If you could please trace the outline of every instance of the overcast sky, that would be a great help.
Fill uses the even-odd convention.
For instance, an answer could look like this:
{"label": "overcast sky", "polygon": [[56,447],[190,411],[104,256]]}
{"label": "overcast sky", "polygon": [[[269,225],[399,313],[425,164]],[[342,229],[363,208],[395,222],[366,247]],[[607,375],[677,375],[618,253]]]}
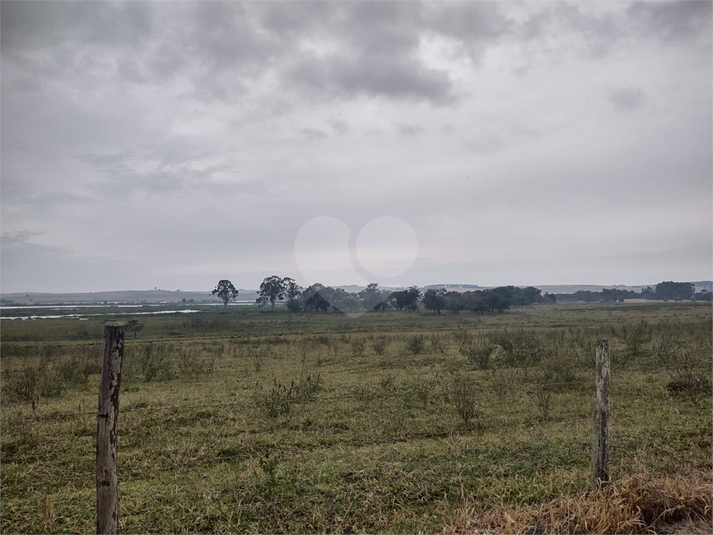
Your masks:
{"label": "overcast sky", "polygon": [[711,2],[349,2],[105,1],[4,2],[1,8],[2,291],[94,291],[124,289],[210,290],[223,277],[241,288],[256,288],[267,275],[291,276],[303,283],[348,284],[372,280],[384,285],[466,283],[483,285],[592,284],[640,284],[711,279],[712,260]]}

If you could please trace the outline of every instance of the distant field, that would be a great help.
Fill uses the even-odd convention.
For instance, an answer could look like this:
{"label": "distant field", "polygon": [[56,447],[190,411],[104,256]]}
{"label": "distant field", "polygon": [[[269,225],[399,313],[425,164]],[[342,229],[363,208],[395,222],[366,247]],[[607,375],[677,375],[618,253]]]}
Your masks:
{"label": "distant field", "polygon": [[612,339],[611,477],[616,482],[633,476],[656,477],[686,476],[711,470],[711,320],[711,304],[646,302],[603,305],[559,305],[527,307],[492,315],[409,312],[368,313],[355,319],[339,315],[274,313],[254,307],[205,307],[192,314],[132,315],[131,310],[108,307],[85,319],[2,320],[0,453],[2,464],[2,533],[87,532],[95,531],[95,419],[104,321],[137,319],[145,324],[135,339],[128,332],[119,418],[120,529],[124,532],[198,533],[229,532],[442,532],[466,509],[469,515],[484,516],[504,509],[543,505],[555,498],[575,495],[589,488],[594,378],[594,342],[601,337]]}

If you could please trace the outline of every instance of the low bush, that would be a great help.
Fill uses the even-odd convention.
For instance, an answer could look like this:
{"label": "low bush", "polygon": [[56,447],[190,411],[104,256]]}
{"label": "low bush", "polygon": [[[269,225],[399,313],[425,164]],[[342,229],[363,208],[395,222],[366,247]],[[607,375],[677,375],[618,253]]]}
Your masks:
{"label": "low bush", "polygon": [[414,355],[420,354],[426,351],[426,338],[422,335],[413,335],[407,339],[406,346],[405,346],[408,351]]}
{"label": "low bush", "polygon": [[477,405],[478,385],[472,377],[456,374],[453,377],[448,394],[449,399],[463,423],[464,427],[468,427],[473,419],[478,416]]}

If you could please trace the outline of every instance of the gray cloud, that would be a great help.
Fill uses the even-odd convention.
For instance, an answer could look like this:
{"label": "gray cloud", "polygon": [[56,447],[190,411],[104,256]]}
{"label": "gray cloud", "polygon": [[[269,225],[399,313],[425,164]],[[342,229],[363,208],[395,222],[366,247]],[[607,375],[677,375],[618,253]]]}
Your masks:
{"label": "gray cloud", "polygon": [[323,98],[352,98],[356,96],[385,97],[392,99],[426,100],[434,104],[444,104],[453,102],[455,98],[450,78],[445,71],[420,67],[417,62],[407,58],[389,61],[378,57],[360,58],[339,57],[326,60],[311,59],[302,62],[288,72],[288,79],[303,86],[306,91],[313,92]]}
{"label": "gray cloud", "polygon": [[[355,232],[372,218],[395,214],[415,228],[424,257],[404,283],[427,284],[434,280],[488,284],[543,283],[555,273],[574,282],[639,282],[635,272],[653,273],[642,259],[654,251],[674,280],[709,272],[712,155],[710,3],[611,3],[391,2],[137,2],[3,2],[0,25],[2,82],[2,274],[3,288],[26,289],[45,272],[46,288],[100,289],[91,269],[105,269],[118,279],[114,287],[210,287],[223,275],[251,288],[278,265],[286,277],[294,266],[292,241],[303,223],[320,214],[343,218]],[[612,252],[594,268],[586,267],[595,248]],[[622,262],[627,262],[627,280],[618,279]],[[105,251],[108,239],[120,253]]]}
{"label": "gray cloud", "polygon": [[686,40],[693,39],[702,34],[707,35],[710,39],[711,31],[713,5],[710,1],[688,0],[675,0],[673,1],[649,2],[639,1],[632,3],[627,12],[632,23],[636,25],[642,30],[666,41],[671,40]]}
{"label": "gray cloud", "polygon": [[402,135],[408,137],[415,137],[423,132],[423,128],[420,126],[412,124],[405,124],[401,123],[396,125],[398,132]]}
{"label": "gray cloud", "polygon": [[627,112],[633,111],[643,106],[646,100],[646,94],[639,88],[620,88],[611,92],[608,97],[609,101],[615,110]]}
{"label": "gray cloud", "polygon": [[340,135],[344,135],[350,132],[349,124],[345,121],[337,119],[329,120],[329,125],[332,129],[335,134]]}
{"label": "gray cloud", "polygon": [[2,240],[3,247],[10,248],[20,246],[28,242],[32,238],[37,236],[41,236],[42,234],[38,232],[24,231],[16,231],[18,232],[3,233],[0,239]]}
{"label": "gray cloud", "polygon": [[314,128],[302,128],[299,132],[302,136],[310,140],[316,140],[323,139],[328,137],[327,133],[320,129]]}
{"label": "gray cloud", "polygon": [[474,62],[479,63],[486,47],[493,44],[515,30],[515,23],[503,13],[497,2],[482,1],[474,2],[451,2],[447,4],[433,3],[427,3],[424,18],[424,25],[428,30],[454,39],[458,42],[459,48],[469,56]]}

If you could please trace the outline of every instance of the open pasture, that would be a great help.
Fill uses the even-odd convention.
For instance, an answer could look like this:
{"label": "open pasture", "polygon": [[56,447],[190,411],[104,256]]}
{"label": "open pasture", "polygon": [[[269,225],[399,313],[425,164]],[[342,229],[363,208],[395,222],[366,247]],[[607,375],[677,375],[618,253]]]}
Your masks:
{"label": "open pasture", "polygon": [[[119,422],[119,513],[122,532],[441,532],[466,505],[472,514],[487,515],[502,508],[533,506],[589,489],[594,381],[594,342],[601,337],[612,341],[611,440],[610,471],[613,482],[632,476],[652,477],[698,473],[711,469],[711,305],[686,303],[619,304],[535,306],[492,315],[399,312],[371,313],[355,318],[331,314],[290,314],[249,307],[209,308],[198,313],[135,317],[146,325],[135,340],[127,333]],[[95,528],[95,432],[103,321],[117,321],[117,315],[90,319],[4,320],[2,324],[2,405],[1,410],[2,532],[92,532]]]}

